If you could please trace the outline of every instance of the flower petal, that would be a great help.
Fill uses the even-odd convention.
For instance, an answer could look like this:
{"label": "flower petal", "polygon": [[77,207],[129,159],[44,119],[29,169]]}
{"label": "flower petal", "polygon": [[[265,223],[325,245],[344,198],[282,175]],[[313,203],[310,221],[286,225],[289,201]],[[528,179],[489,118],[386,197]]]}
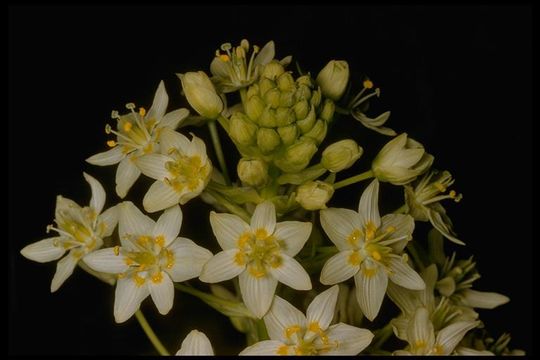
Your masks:
{"label": "flower petal", "polygon": [[270,339],[281,341],[285,343],[290,342],[290,338],[287,337],[286,329],[296,326],[301,328],[306,326],[306,318],[304,314],[288,302],[280,297],[275,295],[274,297],[271,308],[264,317],[264,322]]}
{"label": "flower petal", "polygon": [[434,227],[444,236],[451,241],[457,244],[461,245],[465,245],[465,243],[453,236],[448,224],[446,224],[440,212],[430,209],[429,208],[428,215],[429,220]]}
{"label": "flower petal", "polygon": [[115,146],[115,147],[107,151],[96,154],[86,159],[88,163],[99,166],[106,166],[116,164],[125,158],[126,154],[123,151],[121,146]]}
{"label": "flower petal", "polygon": [[145,175],[153,179],[161,181],[170,176],[169,172],[166,168],[166,164],[172,160],[169,156],[156,153],[151,154],[147,154],[137,158],[136,161],[136,165],[141,171]]}
{"label": "flower petal", "polygon": [[84,177],[89,184],[91,188],[92,196],[90,202],[90,206],[96,213],[96,215],[100,214],[102,210],[105,203],[106,197],[105,191],[102,185],[96,179],[89,175],[83,172]]}
{"label": "flower petal", "polygon": [[[399,308],[405,315],[411,316],[415,313],[416,309],[420,303],[417,292],[402,287],[390,281],[387,288],[387,293],[390,298]],[[428,304],[422,304],[426,306]]]}
{"label": "flower petal", "polygon": [[151,235],[154,227],[155,223],[152,219],[145,215],[129,200],[119,204],[119,235],[123,246],[125,246],[123,242],[125,235]]}
{"label": "flower petal", "polygon": [[160,314],[165,315],[170,311],[173,305],[174,297],[174,288],[173,283],[171,279],[167,273],[160,271],[159,273],[153,274],[151,278],[148,281],[148,288],[151,296]]}
{"label": "flower petal", "polygon": [[130,157],[125,157],[119,164],[117,169],[115,181],[116,181],[116,192],[120,198],[124,198],[129,190],[141,174],[140,170],[136,167]]}
{"label": "flower petal", "polygon": [[270,273],[280,282],[296,290],[310,290],[312,287],[311,281],[309,275],[299,262],[285,254],[281,254],[281,262],[277,267],[269,266]]}
{"label": "flower petal", "polygon": [[271,61],[274,58],[275,54],[275,46],[273,41],[270,41],[264,45],[257,55],[254,60],[254,65],[265,65]]}
{"label": "flower petal", "polygon": [[132,277],[129,277],[118,280],[115,292],[114,313],[115,320],[118,324],[124,322],[130,318],[139,308],[142,301],[148,296],[149,292],[146,284],[139,286]]}
{"label": "flower petal", "polygon": [[354,277],[356,286],[356,296],[361,309],[365,316],[371,321],[377,316],[383,301],[387,286],[388,280],[387,274],[381,267],[377,266],[367,268],[364,261],[360,270]]}
{"label": "flower petal", "polygon": [[347,240],[347,239],[355,229],[361,229],[362,225],[360,217],[357,212],[348,209],[334,208],[330,208],[328,209],[324,209],[320,211],[320,219],[322,227],[330,239],[340,251],[353,249],[351,245]]}
{"label": "flower petal", "polygon": [[308,307],[306,314],[308,323],[317,322],[319,326],[322,330],[326,330],[330,324],[334,315],[335,310],[339,292],[339,285],[335,285],[320,294],[315,297]]}
{"label": "flower petal", "polygon": [[184,154],[190,146],[190,142],[188,138],[182,134],[175,131],[170,128],[162,128],[160,135],[160,150],[162,154],[169,154],[169,151],[174,148],[179,150]]}
{"label": "flower petal", "polygon": [[173,130],[177,128],[181,123],[183,120],[187,118],[189,114],[189,110],[184,108],[180,108],[180,109],[175,110],[168,113],[164,115],[158,125],[160,128],[167,127],[171,128]]}
{"label": "flower petal", "polygon": [[79,257],[74,256],[71,252],[57,263],[56,271],[51,284],[50,290],[53,292],[57,291],[60,287],[65,281],[72,273],[79,260]]}
{"label": "flower petal", "polygon": [[292,257],[299,253],[304,246],[310,235],[312,230],[312,222],[287,221],[276,224],[274,235],[275,239],[284,241],[285,247],[281,250],[287,255]]}
{"label": "flower petal", "polygon": [[407,330],[407,340],[412,346],[416,346],[416,344],[424,344],[424,347],[427,351],[433,347],[435,339],[434,332],[434,328],[432,323],[429,317],[429,313],[427,309],[423,307],[419,307],[416,311],[413,318],[409,323]]}
{"label": "flower petal", "polygon": [[129,267],[126,262],[125,256],[121,254],[117,249],[115,253],[115,248],[108,248],[104,249],[98,250],[88,254],[82,259],[91,269],[95,271],[113,274],[117,274],[125,272]]}
{"label": "flower petal", "polygon": [[186,151],[186,155],[191,157],[198,156],[201,158],[201,165],[203,166],[206,164],[207,160],[206,146],[203,140],[192,134],[191,134],[193,137],[191,141],[189,146]]}
{"label": "flower petal", "polygon": [[388,266],[390,270],[389,277],[391,281],[399,285],[408,289],[415,290],[425,290],[425,284],[423,280],[418,273],[414,270],[406,263],[402,257],[395,255],[390,255]]}
{"label": "flower petal", "polygon": [[237,276],[245,270],[246,266],[243,260],[239,261],[237,259],[238,249],[232,249],[224,251],[218,253],[210,259],[204,266],[201,274],[199,278],[202,282],[215,283],[231,279]]}
{"label": "flower petal", "polygon": [[369,345],[373,339],[374,335],[371,331],[342,323],[340,323],[330,327],[326,333],[330,341],[337,341],[340,346],[333,347],[327,352],[323,355],[357,355]]}
{"label": "flower petal", "polygon": [[180,207],[177,205],[167,209],[159,218],[156,223],[152,232],[154,236],[164,236],[165,240],[165,246],[169,245],[173,241],[178,237],[182,223],[183,215]]}
{"label": "flower petal", "polygon": [[184,355],[189,356],[200,355],[205,356],[213,356],[214,352],[211,344],[208,338],[204,333],[197,330],[192,330],[186,337],[183,341],[180,348],[176,354],[178,356]]}
{"label": "flower petal", "polygon": [[212,253],[203,247],[197,245],[189,239],[180,237],[176,239],[173,243],[169,245],[168,250],[172,251],[174,255],[174,264],[171,268],[166,270],[169,274],[174,282],[182,282],[200,276],[203,267],[212,257]]}
{"label": "flower petal", "polygon": [[153,102],[144,120],[150,120],[152,119],[161,120],[166,111],[168,104],[169,99],[163,81],[160,81],[159,85],[154,96]]}
{"label": "flower petal", "polygon": [[403,252],[403,250],[410,239],[412,239],[412,234],[414,230],[415,226],[414,218],[410,215],[398,214],[389,214],[382,217],[381,222],[381,229],[384,233],[386,230],[391,231],[386,240],[380,242],[380,245],[389,246],[398,254]]}
{"label": "flower petal", "polygon": [[[63,238],[59,236],[60,237],[53,237],[42,240],[39,241],[26,246],[20,252],[23,256],[30,260],[42,263],[48,262],[59,259],[66,251],[63,247],[59,241]],[[58,243],[58,246],[54,245]]]}
{"label": "flower petal", "polygon": [[478,321],[460,321],[447,326],[438,332],[435,342],[442,350],[442,355],[449,355],[456,347],[463,338],[468,331],[478,326],[481,323]]}
{"label": "flower petal", "polygon": [[362,220],[362,225],[366,226],[370,221],[377,228],[379,227],[381,222],[380,215],[378,207],[379,187],[379,181],[375,178],[370,184],[364,191],[361,196],[359,204],[358,211]]}
{"label": "flower petal", "polygon": [[276,355],[280,354],[284,351],[284,354],[288,354],[288,346],[279,341],[273,340],[265,340],[254,344],[246,348],[238,354],[241,356],[250,355],[248,356],[267,355]]}
{"label": "flower petal", "polygon": [[325,285],[333,285],[347,280],[353,276],[359,271],[360,267],[359,265],[353,265],[349,260],[352,255],[355,251],[351,250],[342,251],[334,255],[329,259],[325,263],[321,271],[320,282]]}
{"label": "flower petal", "polygon": [[150,213],[156,212],[178,204],[180,199],[180,195],[170,186],[160,181],[155,181],[150,187],[143,199],[143,206],[146,211]]}
{"label": "flower petal", "polygon": [[111,207],[98,216],[98,223],[100,223],[101,228],[98,228],[101,237],[106,237],[112,235],[113,232],[118,222],[119,214],[119,209],[117,205]]}
{"label": "flower petal", "polygon": [[223,250],[229,250],[237,247],[237,243],[241,235],[250,231],[249,225],[236,215],[225,213],[217,213],[213,211],[210,214],[210,223],[214,234],[219,244]]}
{"label": "flower petal", "polygon": [[271,305],[277,284],[277,280],[272,276],[255,277],[248,272],[250,271],[244,271],[239,276],[239,282],[242,298],[246,306],[256,317],[261,318],[266,314]]}
{"label": "flower petal", "polygon": [[273,203],[269,201],[265,201],[265,202],[258,204],[252,216],[251,221],[251,228],[254,232],[259,229],[265,229],[268,235],[273,234],[276,224],[276,216],[275,207]]}
{"label": "flower petal", "polygon": [[489,309],[493,309],[510,301],[510,298],[501,294],[493,292],[484,292],[478,291],[471,289],[466,289],[461,293],[462,297],[462,302],[467,306],[475,308]]}

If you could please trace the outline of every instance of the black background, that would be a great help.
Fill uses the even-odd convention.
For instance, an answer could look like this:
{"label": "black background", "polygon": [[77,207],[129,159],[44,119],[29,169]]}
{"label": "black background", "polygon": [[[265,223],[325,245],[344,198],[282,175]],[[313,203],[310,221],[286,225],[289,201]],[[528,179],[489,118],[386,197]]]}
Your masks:
{"label": "black background", "polygon": [[[475,289],[501,292],[511,297],[511,302],[495,310],[479,312],[488,327],[496,336],[507,330],[513,335],[512,346],[532,352],[532,194],[531,47],[531,6],[397,6],[375,7],[315,6],[259,7],[233,5],[197,7],[10,7],[9,17],[9,354],[153,354],[152,348],[134,318],[118,326],[112,317],[113,289],[79,270],[54,294],[48,293],[55,265],[30,262],[18,254],[21,247],[46,237],[45,226],[53,221],[56,194],[60,194],[86,205],[91,194],[81,174],[85,170],[102,181],[108,191],[107,207],[118,201],[113,186],[115,167],[95,167],[85,163],[84,158],[106,149],[103,129],[112,109],[124,110],[124,104],[131,101],[148,108],[160,79],[164,80],[171,99],[169,110],[184,105],[175,73],[201,69],[207,70],[215,50],[225,41],[237,43],[244,37],[259,45],[275,40],[278,59],[290,54],[314,75],[330,59],[347,59],[357,84],[367,74],[383,91],[375,106],[377,110],[393,110],[388,125],[421,141],[436,158],[435,167],[450,170],[457,180],[454,188],[465,194],[461,204],[446,204],[460,237],[468,244],[458,250],[460,255],[475,254],[482,277],[475,285]],[[221,353],[237,354],[243,338],[229,327],[226,319],[189,296],[177,293],[175,306],[167,318],[159,315],[149,298],[141,307],[170,350],[175,352],[184,336],[194,327],[206,332]],[[181,235],[199,240],[214,252],[218,250],[207,228],[207,207],[193,200],[184,207],[184,224]],[[358,124],[347,120],[337,133],[355,137],[366,149],[365,159],[370,159],[387,138],[369,133]],[[334,205],[355,207],[364,184],[357,186],[353,195],[332,199]],[[150,182],[142,177],[134,188],[131,198],[139,201]],[[207,129],[195,130],[205,139]],[[368,165],[360,161],[355,172]],[[458,248],[447,243],[447,249]]]}

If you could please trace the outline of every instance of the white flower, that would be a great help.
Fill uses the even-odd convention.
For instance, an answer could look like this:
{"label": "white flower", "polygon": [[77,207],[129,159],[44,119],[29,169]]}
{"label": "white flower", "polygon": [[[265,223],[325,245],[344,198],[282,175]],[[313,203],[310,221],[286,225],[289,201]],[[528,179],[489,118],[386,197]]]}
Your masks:
{"label": "white flower", "polygon": [[381,219],[378,208],[378,199],[379,183],[376,178],[366,189],[361,197],[358,212],[346,209],[333,208],[321,210],[321,225],[330,239],[338,247],[339,253],[330,258],[325,264],[321,272],[320,282],[327,285],[340,283],[354,276],[357,300],[363,312],[368,319],[372,320],[377,316],[386,291],[388,279],[395,283],[410,289],[420,290],[424,288],[425,284],[418,274],[407,264],[406,258],[398,255],[402,252],[414,229],[414,220],[410,215],[388,214]]}
{"label": "white flower", "polygon": [[89,206],[81,207],[73,201],[60,196],[57,197],[55,216],[56,228],[49,224],[47,231],[52,230],[57,232],[59,236],[48,238],[29,245],[21,250],[21,254],[31,260],[43,263],[59,259],[69,250],[68,255],[58,262],[57,269],[51,284],[51,292],[55,292],[72,273],[75,267],[81,259],[86,260],[85,256],[103,245],[103,238],[111,235],[117,223],[118,217],[117,208],[113,207],[101,213],[105,202],[106,194],[101,184],[88,174],[82,173],[92,189],[92,195]]}
{"label": "white flower", "polygon": [[308,307],[305,315],[282,298],[275,296],[272,306],[264,320],[270,340],[262,341],[246,348],[238,355],[357,355],[370,344],[374,335],[368,330],[341,323],[330,326],[334,313],[338,296],[339,287],[336,285],[316,296]]}
{"label": "white flower", "polygon": [[150,294],[160,313],[166,315],[173,306],[174,292],[173,282],[182,282],[199,276],[202,266],[212,256],[209,251],[197,245],[187,238],[178,237],[182,221],[182,213],[179,206],[172,207],[164,212],[156,222],[146,216],[131,202],[124,202],[119,205],[119,234],[121,246],[99,250],[87,257],[85,261],[93,270],[119,275],[115,294],[114,315],[116,322],[121,323],[130,318],[138,309],[142,301]]}
{"label": "white flower", "polygon": [[154,212],[165,209],[180,203],[182,205],[202,192],[210,180],[212,171],[212,165],[206,153],[206,148],[204,142],[194,135],[191,141],[183,135],[170,129],[162,131],[160,154],[151,154],[139,159],[138,166],[145,175],[157,180],[150,187],[143,200],[143,206],[147,212]]}
{"label": "white flower", "polygon": [[304,209],[311,210],[317,210],[326,208],[326,203],[330,200],[334,193],[334,189],[332,185],[322,181],[317,180],[304,183],[297,188],[297,193],[295,199]]}
{"label": "white flower", "polygon": [[213,356],[214,354],[211,343],[207,337],[204,333],[197,330],[192,330],[186,337],[183,341],[180,348],[176,354],[178,356]]}
{"label": "white flower", "polygon": [[117,136],[117,140],[110,140],[106,143],[113,149],[89,157],[86,161],[94,165],[105,166],[119,163],[116,174],[116,192],[123,199],[129,190],[141,174],[137,161],[146,154],[151,154],[159,151],[160,132],[166,128],[175,129],[189,114],[187,109],[179,109],[165,114],[168,103],[168,97],[162,80],[157,90],[151,107],[147,113],[144,108],[140,108],[138,112],[134,111],[135,105],[131,103],[125,106],[132,112],[121,116],[114,110],[112,116],[117,119],[117,130],[113,130],[109,124],[105,130],[107,134],[112,133]]}
{"label": "white flower", "polygon": [[312,227],[310,222],[287,221],[276,224],[276,213],[273,203],[266,201],[257,206],[251,219],[251,224],[246,223],[237,215],[211,213],[210,222],[214,233],[223,250],[214,256],[204,267],[200,277],[201,281],[212,283],[224,281],[239,276],[239,284],[243,300],[247,308],[258,318],[262,318],[270,307],[278,281],[297,290],[308,290],[312,287],[310,277],[300,264],[293,258],[301,249],[309,237]]}

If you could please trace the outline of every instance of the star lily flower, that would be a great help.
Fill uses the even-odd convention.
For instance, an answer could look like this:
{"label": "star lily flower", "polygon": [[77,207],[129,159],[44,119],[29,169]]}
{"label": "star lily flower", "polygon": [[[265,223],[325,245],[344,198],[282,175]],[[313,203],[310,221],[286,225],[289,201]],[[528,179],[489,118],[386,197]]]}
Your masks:
{"label": "star lily flower", "polygon": [[51,230],[57,232],[59,236],[48,238],[26,246],[21,250],[21,254],[28,259],[42,263],[56,260],[60,258],[69,250],[69,254],[58,262],[56,271],[51,284],[51,292],[55,292],[73,272],[80,260],[86,261],[86,255],[103,246],[103,238],[111,235],[118,221],[117,207],[112,207],[101,214],[105,201],[106,195],[102,185],[94,178],[83,172],[85,179],[91,187],[92,195],[89,206],[81,207],[76,203],[59,195],[56,204],[55,217],[56,227],[50,224],[47,228],[47,233]]}
{"label": "star lily flower", "polygon": [[176,354],[178,356],[213,356],[214,352],[211,344],[208,338],[204,333],[197,330],[192,330],[186,337],[183,341],[180,348]]}
{"label": "star lily flower", "polygon": [[212,165],[206,153],[206,147],[203,141],[194,135],[191,141],[183,135],[170,129],[162,131],[161,142],[161,153],[147,155],[139,159],[138,166],[145,175],[156,180],[150,187],[143,200],[143,206],[147,212],[154,212],[168,208],[177,204],[184,204],[201,193],[209,182],[212,172]]}
{"label": "star lily flower", "polygon": [[150,294],[160,314],[167,314],[173,306],[174,292],[173,282],[182,282],[199,276],[203,265],[212,256],[209,251],[197,245],[187,238],[178,237],[182,221],[182,213],[179,206],[172,207],[164,212],[156,222],[145,215],[131,202],[124,202],[119,205],[119,233],[121,246],[99,250],[87,257],[86,262],[88,266],[97,271],[114,274],[119,274],[115,293],[114,316],[117,323],[123,322],[130,318],[138,309],[143,300]]}
{"label": "star lily flower", "polygon": [[356,296],[362,311],[369,320],[373,320],[377,316],[387,288],[388,280],[407,288],[417,290],[424,289],[425,285],[421,277],[408,265],[406,256],[400,256],[414,229],[414,220],[410,215],[392,214],[386,215],[381,219],[378,208],[379,181],[375,179],[362,194],[359,204],[358,212],[346,209],[332,208],[321,210],[321,225],[330,239],[340,251],[328,260],[323,267],[320,278],[321,284],[332,285],[345,281],[354,276],[356,287]]}
{"label": "star lily flower", "polygon": [[206,263],[199,279],[204,282],[215,283],[231,279],[238,276],[242,298],[246,306],[256,317],[261,318],[266,314],[271,305],[278,281],[297,290],[310,290],[312,286],[310,278],[304,268],[293,258],[302,248],[309,237],[312,227],[311,222],[288,221],[277,223],[274,203],[267,201],[257,205],[249,224],[245,223],[240,217],[230,214],[219,214],[212,211],[210,218],[212,229],[219,243],[223,250],[216,255]]}
{"label": "star lily flower", "polygon": [[106,143],[112,149],[89,157],[86,161],[94,165],[102,166],[113,165],[119,163],[116,174],[116,193],[123,199],[129,190],[141,174],[137,161],[146,154],[151,154],[159,151],[160,132],[166,128],[174,129],[189,115],[189,111],[183,108],[167,113],[168,97],[163,81],[161,81],[155,95],[152,106],[148,111],[141,107],[137,113],[134,103],[130,103],[125,106],[132,112],[125,115],[119,115],[117,111],[113,111],[112,117],[117,119],[117,130],[113,130],[109,124],[105,129],[106,134],[116,134],[116,140],[110,140]]}
{"label": "star lily flower", "polygon": [[330,326],[338,298],[339,287],[335,285],[315,297],[309,306],[305,315],[288,302],[278,296],[275,296],[271,309],[263,318],[271,340],[262,341],[246,348],[238,355],[357,355],[371,343],[374,335],[368,330],[341,323]]}

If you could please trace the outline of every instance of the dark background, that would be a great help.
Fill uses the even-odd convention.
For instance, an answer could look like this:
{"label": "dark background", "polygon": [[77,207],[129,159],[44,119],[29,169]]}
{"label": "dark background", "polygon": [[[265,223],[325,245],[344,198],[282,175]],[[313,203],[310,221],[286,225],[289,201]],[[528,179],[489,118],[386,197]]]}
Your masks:
{"label": "dark background", "polygon": [[[290,54],[315,75],[329,59],[347,59],[357,85],[367,74],[382,90],[382,98],[373,105],[378,110],[393,110],[388,125],[399,132],[406,131],[436,156],[435,168],[450,170],[457,180],[454,188],[465,195],[461,204],[446,203],[458,233],[468,246],[458,250],[460,255],[475,254],[482,277],[475,285],[475,289],[500,292],[511,297],[511,302],[493,311],[480,311],[481,317],[495,336],[509,330],[514,338],[510,346],[532,352],[532,193],[531,48],[531,6],[453,6],[319,7],[298,5],[286,7],[212,6],[202,7],[9,7],[9,354],[153,354],[153,350],[134,318],[123,324],[115,324],[112,317],[113,289],[79,270],[53,295],[48,291],[56,265],[31,262],[19,255],[20,248],[46,237],[45,226],[53,221],[56,194],[60,194],[86,205],[91,193],[81,174],[85,170],[102,181],[108,191],[107,207],[117,202],[113,184],[115,167],[95,167],[85,163],[84,158],[106,149],[103,129],[112,109],[123,111],[126,102],[149,107],[160,79],[164,80],[171,99],[169,110],[184,105],[175,73],[201,69],[207,71],[214,52],[222,42],[238,43],[244,37],[259,45],[275,40],[278,59]],[[206,332],[220,353],[237,354],[242,338],[230,326],[225,333],[216,329],[228,326],[226,319],[189,296],[177,292],[176,303],[168,317],[160,316],[149,298],[141,307],[170,351],[177,351],[184,336],[194,327]],[[218,249],[207,228],[207,207],[193,200],[184,207],[184,224],[181,235],[201,241],[214,252]],[[370,159],[388,138],[369,133],[358,124],[347,120],[337,133],[355,137],[366,149],[365,159]],[[364,184],[352,188],[358,195],[333,199],[332,205],[355,207]],[[141,177],[133,191],[138,203],[150,182]],[[196,130],[205,139],[207,129]],[[360,162],[355,172],[368,165]],[[458,249],[447,243],[447,249]]]}

